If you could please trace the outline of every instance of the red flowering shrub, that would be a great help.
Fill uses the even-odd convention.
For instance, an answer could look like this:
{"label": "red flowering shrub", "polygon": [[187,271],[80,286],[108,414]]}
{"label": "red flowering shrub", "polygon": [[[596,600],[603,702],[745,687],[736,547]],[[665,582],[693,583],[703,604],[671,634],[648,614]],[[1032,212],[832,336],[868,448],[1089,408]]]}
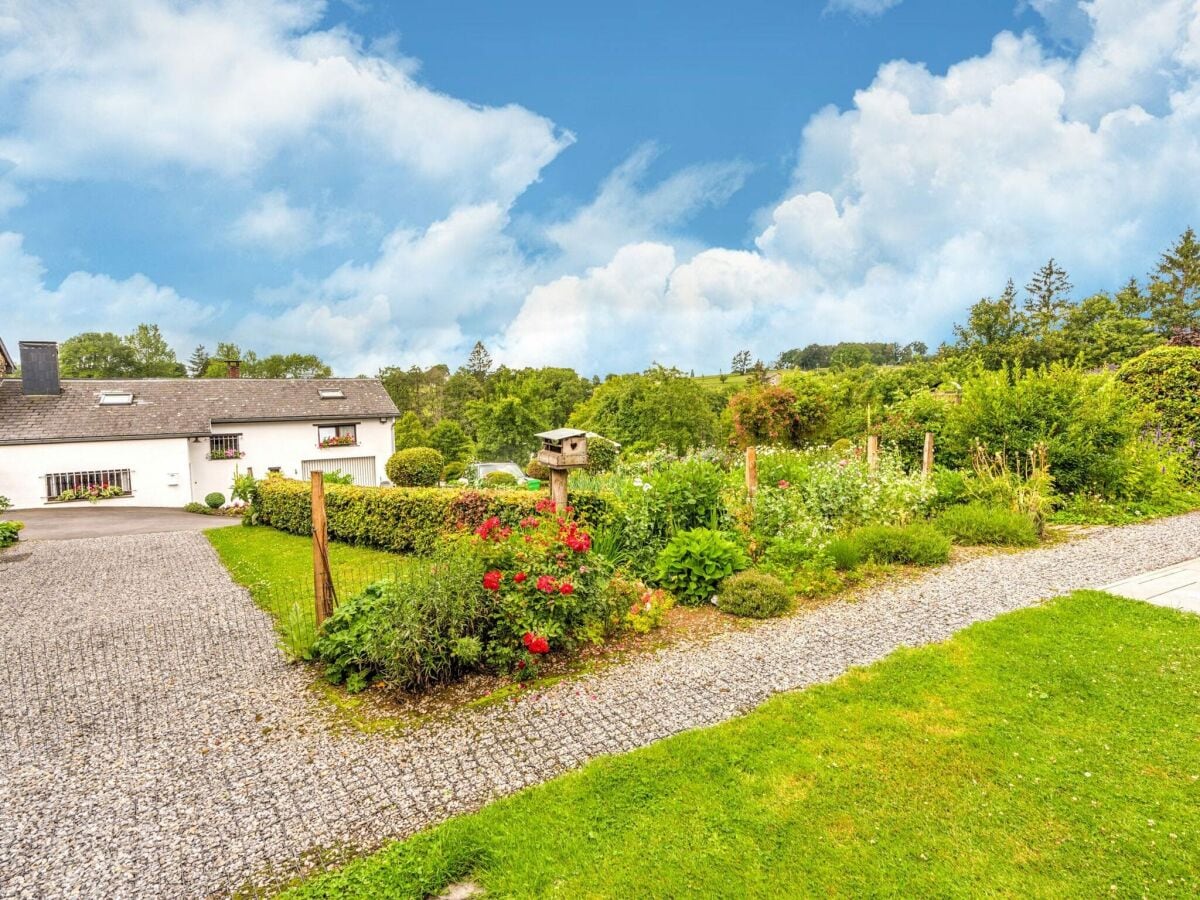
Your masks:
{"label": "red flowering shrub", "polygon": [[482,585],[494,594],[495,606],[487,642],[487,661],[503,669],[515,670],[520,678],[535,675],[538,661],[553,648],[569,650],[583,642],[600,640],[618,617],[610,607],[604,576],[591,556],[591,536],[572,519],[569,509],[559,516],[551,500],[539,500],[536,515],[523,518],[516,527],[505,527],[497,517],[490,518],[475,530],[476,538],[484,543],[489,566]]}

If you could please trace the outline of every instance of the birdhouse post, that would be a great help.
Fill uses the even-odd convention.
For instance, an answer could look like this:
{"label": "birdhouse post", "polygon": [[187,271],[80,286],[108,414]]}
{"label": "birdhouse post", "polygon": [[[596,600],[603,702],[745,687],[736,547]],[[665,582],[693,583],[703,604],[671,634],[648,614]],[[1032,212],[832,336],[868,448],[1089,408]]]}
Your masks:
{"label": "birdhouse post", "polygon": [[561,428],[535,435],[543,442],[536,458],[550,470],[551,496],[557,509],[561,511],[568,505],[568,476],[570,468],[579,468],[587,465],[587,432],[565,428]]}

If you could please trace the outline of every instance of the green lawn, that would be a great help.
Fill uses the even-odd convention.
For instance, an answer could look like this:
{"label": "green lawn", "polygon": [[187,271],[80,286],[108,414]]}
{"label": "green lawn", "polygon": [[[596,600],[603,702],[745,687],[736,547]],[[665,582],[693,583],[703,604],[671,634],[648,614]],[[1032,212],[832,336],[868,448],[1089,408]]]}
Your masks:
{"label": "green lawn", "polygon": [[[311,539],[281,532],[269,527],[214,528],[205,533],[234,580],[248,588],[255,601],[273,616],[286,650],[294,656],[304,657],[315,639],[315,619]],[[393,573],[409,563],[409,557],[384,551],[330,542],[330,562],[335,588],[340,598],[348,598],[370,582]]]}
{"label": "green lawn", "polygon": [[290,897],[422,897],[458,879],[473,879],[493,897],[998,896],[1192,896],[1200,891],[1200,618],[1088,591],[971,628],[942,645],[903,651],[825,686],[777,697],[750,715],[720,726],[684,734],[629,754],[595,761],[580,771],[493,804],[293,888]]}
{"label": "green lawn", "polygon": [[726,374],[723,382],[720,375],[697,375],[692,379],[708,390],[717,392],[742,388],[750,382],[751,376],[746,375]]}

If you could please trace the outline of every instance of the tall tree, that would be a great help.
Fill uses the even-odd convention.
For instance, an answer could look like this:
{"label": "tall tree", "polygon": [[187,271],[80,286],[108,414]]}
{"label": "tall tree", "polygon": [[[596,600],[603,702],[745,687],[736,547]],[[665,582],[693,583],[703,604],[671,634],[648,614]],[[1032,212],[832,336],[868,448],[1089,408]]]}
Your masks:
{"label": "tall tree", "polygon": [[465,366],[468,372],[481,381],[485,379],[491,371],[493,364],[492,358],[482,341],[477,341],[472,349]]}
{"label": "tall tree", "polygon": [[138,325],[134,331],[124,339],[133,354],[135,372],[138,377],[153,378],[183,377],[187,371],[178,361],[174,352],[165,341],[157,324],[143,324]]}
{"label": "tall tree", "polygon": [[420,420],[414,412],[408,411],[396,420],[394,427],[395,445],[397,450],[407,449],[415,447],[428,446],[426,431],[423,427]]}
{"label": "tall tree", "polygon": [[456,422],[449,419],[443,419],[429,432],[427,441],[428,445],[439,451],[447,462],[468,462],[473,454],[473,447],[469,437],[461,426]]}
{"label": "tall tree", "polygon": [[70,378],[126,378],[137,377],[137,360],[133,350],[126,341],[119,336],[110,332],[87,332],[71,337],[62,343],[59,353],[59,363],[62,376]]}
{"label": "tall tree", "polygon": [[204,345],[200,343],[193,352],[188,361],[188,370],[191,377],[195,378],[202,377],[209,363],[210,358]]}
{"label": "tall tree", "polygon": [[1200,327],[1200,244],[1193,229],[1189,226],[1174,245],[1162,254],[1150,283],[1150,315],[1156,331],[1163,336],[1169,336],[1175,331]]}
{"label": "tall tree", "polygon": [[331,376],[331,369],[317,355],[292,353],[290,354],[273,354],[256,361],[245,374],[251,377],[266,378],[325,378]]}
{"label": "tall tree", "polygon": [[1019,357],[1022,347],[1023,318],[1016,306],[1017,302],[1016,291],[1013,281],[1009,279],[1000,297],[994,300],[984,297],[970,308],[967,325],[954,325],[954,331],[956,338],[955,351],[978,360],[988,369],[998,369],[1006,362],[1010,362]]}
{"label": "tall tree", "polygon": [[1067,310],[1071,304],[1070,295],[1073,288],[1064,269],[1052,258],[1037,271],[1025,287],[1027,298],[1025,302],[1025,309],[1033,333],[1043,337],[1051,331],[1060,326]]}
{"label": "tall tree", "polygon": [[750,369],[752,356],[750,350],[742,350],[734,354],[731,365],[731,370],[734,374],[743,375],[747,373]]}

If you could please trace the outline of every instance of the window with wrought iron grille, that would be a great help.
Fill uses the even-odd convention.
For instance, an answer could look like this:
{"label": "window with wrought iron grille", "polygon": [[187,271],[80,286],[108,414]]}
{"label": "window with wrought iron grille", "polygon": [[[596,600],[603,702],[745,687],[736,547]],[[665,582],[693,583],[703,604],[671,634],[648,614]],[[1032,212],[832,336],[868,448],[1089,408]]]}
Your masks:
{"label": "window with wrought iron grille", "polygon": [[339,424],[335,425],[324,425],[318,426],[318,443],[319,447],[352,446],[357,444],[356,424]]}
{"label": "window with wrought iron grille", "polygon": [[46,474],[47,499],[54,500],[104,499],[132,494],[131,469],[106,469]]}
{"label": "window with wrought iron grille", "polygon": [[209,451],[206,458],[215,460],[222,459],[236,459],[245,456],[240,447],[240,434],[216,434],[209,437]]}

